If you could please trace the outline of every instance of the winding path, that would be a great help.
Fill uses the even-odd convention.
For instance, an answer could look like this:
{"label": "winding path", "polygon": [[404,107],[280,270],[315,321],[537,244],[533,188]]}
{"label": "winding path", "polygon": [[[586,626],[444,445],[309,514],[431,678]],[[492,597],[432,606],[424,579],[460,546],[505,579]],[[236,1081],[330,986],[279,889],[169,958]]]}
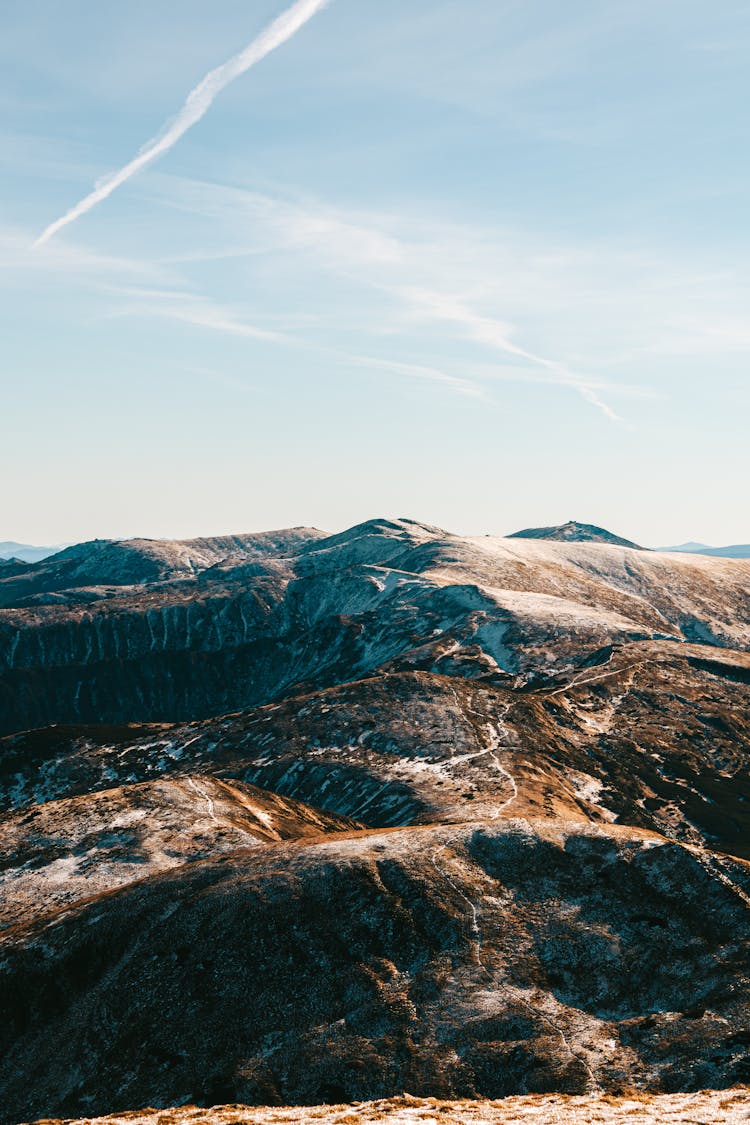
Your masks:
{"label": "winding path", "polygon": [[[512,773],[502,765],[497,756],[497,752],[503,744],[505,727],[504,721],[511,708],[511,702],[506,702],[503,706],[502,714],[491,720],[466,703],[465,710],[478,718],[480,730],[485,731],[485,738],[488,743],[482,751],[476,756],[487,755],[491,758],[496,769],[510,784],[512,791],[511,796],[498,806],[491,815],[491,819],[498,819],[504,811],[517,799],[519,792],[516,780]],[[457,706],[462,707],[456,697]]]}
{"label": "winding path", "polygon": [[220,823],[214,812],[214,803],[210,796],[202,789],[197,785],[193,778],[187,778],[187,783],[200,797],[206,801],[209,818],[210,817],[218,826]]}

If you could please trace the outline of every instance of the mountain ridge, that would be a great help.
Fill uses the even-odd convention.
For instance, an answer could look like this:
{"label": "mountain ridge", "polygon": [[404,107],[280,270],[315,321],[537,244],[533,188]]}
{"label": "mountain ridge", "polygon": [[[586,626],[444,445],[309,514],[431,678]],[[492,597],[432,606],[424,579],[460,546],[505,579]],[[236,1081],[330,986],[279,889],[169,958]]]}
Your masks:
{"label": "mountain ridge", "polygon": [[0,542],[0,560],[7,560],[14,559],[28,563],[38,562],[62,550],[63,546],[38,546],[10,541]]}
{"label": "mountain ridge", "polygon": [[149,1104],[170,1115],[175,1105],[340,1103],[392,1096],[405,1089],[430,1098],[683,1091],[747,1083],[750,1025],[750,562],[643,551],[607,542],[460,536],[408,519],[366,521],[332,537],[310,528],[173,545],[144,540],[92,545],[0,577],[0,916],[0,1105],[8,1123],[50,1116],[85,1117]]}
{"label": "mountain ridge", "polygon": [[413,521],[369,521],[332,537],[305,529],[248,536],[239,545],[243,553],[227,556],[228,543],[197,540],[187,547],[156,541],[97,544],[91,551],[78,548],[0,579],[0,732],[53,722],[176,721],[267,703],[302,690],[364,676],[379,669],[422,668],[469,676],[528,677],[576,662],[579,652],[629,640],[665,638],[742,649],[750,643],[750,610],[746,596],[748,563],[686,555],[661,555],[610,544],[544,541],[537,539],[457,536]]}
{"label": "mountain ridge", "polygon": [[692,553],[706,556],[730,558],[750,558],[750,544],[735,544],[722,547],[713,547],[703,544],[693,542],[671,547],[662,547],[658,550],[667,553]]}

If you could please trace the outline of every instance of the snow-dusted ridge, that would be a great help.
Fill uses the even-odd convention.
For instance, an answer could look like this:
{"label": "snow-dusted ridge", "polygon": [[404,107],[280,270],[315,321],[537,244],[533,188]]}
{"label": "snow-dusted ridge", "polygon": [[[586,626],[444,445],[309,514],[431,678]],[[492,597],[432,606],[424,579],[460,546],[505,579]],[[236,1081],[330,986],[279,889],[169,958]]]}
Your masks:
{"label": "snow-dusted ridge", "polygon": [[[17,574],[0,579],[0,697],[6,700],[0,731],[58,721],[185,719],[253,705],[291,694],[301,684],[324,686],[384,670],[409,667],[467,676],[533,676],[574,668],[583,655],[604,646],[644,639],[670,639],[744,650],[750,649],[750,561],[645,552],[616,545],[497,537],[463,537],[405,519],[369,521],[331,537],[310,528],[180,543],[142,540],[81,545]],[[29,686],[42,672],[44,692]]]}

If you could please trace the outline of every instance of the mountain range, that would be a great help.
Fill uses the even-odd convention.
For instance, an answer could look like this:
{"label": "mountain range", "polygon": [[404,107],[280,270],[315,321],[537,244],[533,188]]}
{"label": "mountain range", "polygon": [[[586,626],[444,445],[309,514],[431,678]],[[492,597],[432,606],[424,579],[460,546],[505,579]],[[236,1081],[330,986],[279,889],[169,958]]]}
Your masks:
{"label": "mountain range", "polygon": [[750,1080],[750,612],[748,560],[647,551],[587,524],[585,542],[551,528],[507,538],[458,536],[410,519],[368,521],[334,536],[309,528],[190,541],[93,541],[29,566],[0,567],[0,939],[0,1106],[7,1122],[197,1104],[303,1105],[411,1095],[447,1099],[552,1093],[620,1096],[724,1089]]}
{"label": "mountain range", "polygon": [[38,562],[58,552],[63,547],[57,546],[53,547],[35,546],[10,541],[0,542],[0,560],[12,560],[30,563]]}
{"label": "mountain range", "polygon": [[733,558],[750,558],[750,544],[738,544],[721,547],[712,547],[704,544],[691,542],[679,546],[663,548],[661,549],[667,552],[700,554],[709,556]]}
{"label": "mountain range", "polygon": [[[638,548],[638,544],[616,535],[600,527],[575,521],[569,521],[564,524],[549,527],[531,528],[513,533],[509,537],[532,538],[574,542],[598,542]],[[65,544],[52,547],[36,546],[9,541],[0,542],[0,560],[31,563],[39,562],[60,552],[71,544]],[[714,555],[720,557],[750,558],[750,544],[729,545],[722,547],[712,547],[702,543],[692,541],[676,546],[657,548],[664,552],[681,552]],[[225,542],[234,538],[242,540],[243,536],[223,538]]]}

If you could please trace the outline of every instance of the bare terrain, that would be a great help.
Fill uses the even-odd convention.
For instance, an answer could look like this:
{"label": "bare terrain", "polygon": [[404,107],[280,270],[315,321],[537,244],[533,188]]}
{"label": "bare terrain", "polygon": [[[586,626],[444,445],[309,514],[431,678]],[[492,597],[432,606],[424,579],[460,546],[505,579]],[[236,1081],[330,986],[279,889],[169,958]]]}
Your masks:
{"label": "bare terrain", "polygon": [[[95,542],[0,572],[0,1030],[2,1121],[95,1116],[150,1105],[162,1108],[130,1121],[493,1121],[746,1120],[750,1071],[750,561],[643,551],[595,528],[570,525],[510,539],[461,537],[406,520],[380,520],[331,537],[309,529],[183,542]],[[369,1108],[301,1109],[376,1100]]]}
{"label": "bare terrain", "polygon": [[215,1107],[208,1109],[189,1107],[166,1111],[151,1110],[87,1120],[94,1125],[240,1125],[292,1125],[297,1122],[324,1125],[450,1125],[515,1125],[526,1121],[535,1125],[701,1125],[737,1125],[750,1120],[750,1093],[745,1087],[728,1091],[678,1095],[651,1096],[635,1092],[620,1098],[608,1096],[599,1097],[543,1096],[512,1097],[498,1101],[475,1100],[441,1101],[434,1099],[418,1099],[408,1096],[353,1105],[256,1109],[240,1106]]}

